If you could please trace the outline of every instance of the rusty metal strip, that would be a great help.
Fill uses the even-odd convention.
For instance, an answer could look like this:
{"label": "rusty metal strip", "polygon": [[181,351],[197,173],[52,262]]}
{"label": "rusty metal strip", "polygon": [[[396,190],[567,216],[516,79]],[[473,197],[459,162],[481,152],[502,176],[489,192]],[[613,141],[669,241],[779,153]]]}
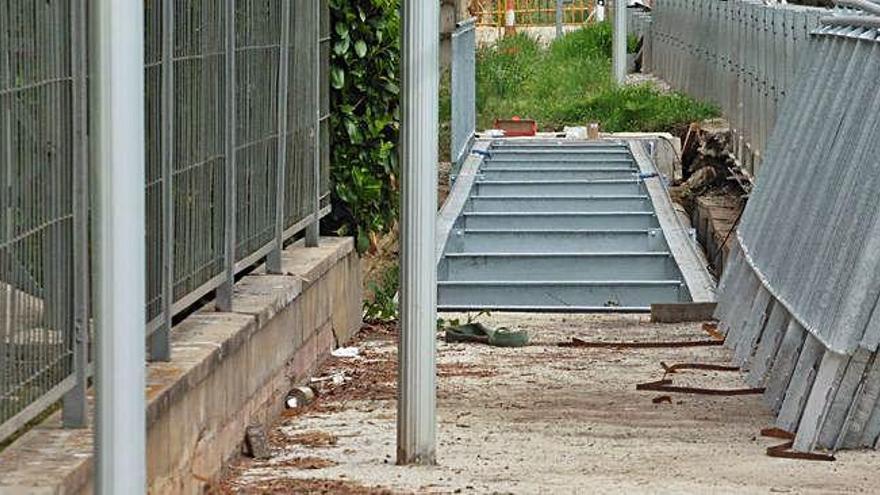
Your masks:
{"label": "rusty metal strip", "polygon": [[831,462],[836,460],[835,456],[829,454],[825,454],[813,452],[801,452],[792,450],[795,434],[778,428],[766,428],[761,430],[761,437],[776,438],[787,440],[785,443],[766,448],[766,455],[770,457],[793,459]]}
{"label": "rusty metal strip", "polygon": [[713,338],[722,342],[725,340],[725,336],[719,332],[718,332],[717,328],[718,326],[717,322],[706,322],[702,324],[702,329]]}
{"label": "rusty metal strip", "polygon": [[666,379],[644,383],[636,385],[636,390],[644,390],[701,395],[722,396],[733,396],[762,394],[765,388],[724,389],[712,389],[696,387],[690,387],[676,386],[672,385],[672,380]]}
{"label": "rusty metal strip", "polygon": [[564,342],[556,344],[560,347],[604,348],[632,348],[636,349],[645,348],[679,348],[690,347],[713,346],[723,345],[723,341],[715,340],[683,341],[643,342],[601,342],[587,341],[573,337],[570,342]]}
{"label": "rusty metal strip", "polygon": [[661,361],[660,364],[666,373],[675,373],[680,370],[687,369],[718,371],[740,371],[740,368],[736,366],[731,366],[701,363],[678,363],[671,365]]}
{"label": "rusty metal strip", "polygon": [[772,427],[770,428],[766,428],[761,430],[760,434],[762,437],[775,438],[786,440],[793,440],[795,435],[792,433],[777,427]]}

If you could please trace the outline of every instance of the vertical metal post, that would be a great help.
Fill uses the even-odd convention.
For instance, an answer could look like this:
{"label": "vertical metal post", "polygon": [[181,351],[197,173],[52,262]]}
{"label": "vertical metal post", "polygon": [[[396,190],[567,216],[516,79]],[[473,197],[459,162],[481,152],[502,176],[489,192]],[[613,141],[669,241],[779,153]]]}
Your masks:
{"label": "vertical metal post", "polygon": [[516,15],[515,4],[514,0],[506,0],[505,7],[506,8],[504,18],[504,36],[511,36],[516,34]]}
{"label": "vertical metal post", "polygon": [[555,23],[556,21],[556,38],[561,38],[563,35],[563,0],[556,0]]}
{"label": "vertical metal post", "polygon": [[149,358],[153,361],[171,361],[170,334],[172,325],[174,292],[174,230],[173,180],[174,170],[173,164],[174,100],[174,0],[162,0],[162,40],[160,129],[162,184],[161,192],[163,229],[161,249],[162,264],[161,283],[162,324],[150,335],[149,348]]}
{"label": "vertical metal post", "polygon": [[277,149],[278,161],[276,169],[275,224],[275,244],[267,259],[267,268],[270,273],[281,274],[281,253],[283,249],[285,218],[286,164],[288,117],[288,105],[290,26],[291,0],[282,0],[281,5],[282,11],[281,15],[282,21],[279,60],[278,89],[277,101],[278,107],[278,145]]}
{"label": "vertical metal post", "polygon": [[73,169],[73,276],[74,329],[73,344],[73,367],[76,384],[64,397],[62,415],[63,425],[68,428],[82,428],[88,425],[87,405],[86,401],[90,311],[89,294],[89,266],[88,231],[89,199],[88,182],[89,172],[88,135],[86,67],[87,62],[86,7],[86,0],[71,2],[71,53],[70,63],[73,86],[72,91]]}
{"label": "vertical metal post", "polygon": [[[12,106],[12,95],[0,96],[0,117],[3,123],[1,127],[3,144],[0,148],[4,150],[2,157],[3,164],[0,169],[2,187],[12,189],[13,185],[13,153],[12,126],[13,119]],[[0,305],[4,313],[0,322],[0,355],[7,359],[8,351],[9,333],[13,331],[12,320],[15,309],[12,292],[8,290],[1,296]],[[14,204],[14,198],[4,190],[0,200],[0,228],[5,239],[12,239],[14,235],[14,223],[10,220],[15,217]],[[0,16],[0,44],[7,49],[0,51],[0,63],[7,78],[11,78],[10,32],[8,16]],[[10,373],[0,372],[0,387],[7,391],[14,381]],[[4,413],[6,409],[0,405],[0,413]],[[0,274],[5,274],[4,269],[0,267]]]}
{"label": "vertical metal post", "polygon": [[235,0],[225,0],[225,69],[224,73],[225,85],[225,132],[224,211],[224,261],[225,281],[218,288],[216,292],[216,308],[220,311],[231,311],[235,272],[236,250],[236,146],[236,99],[235,38]]}
{"label": "vertical metal post", "polygon": [[313,140],[313,152],[312,156],[313,164],[312,179],[313,189],[311,196],[313,203],[312,214],[314,219],[307,227],[305,235],[305,245],[310,248],[319,246],[320,226],[320,162],[321,156],[320,127],[321,107],[320,103],[321,59],[320,53],[321,21],[320,0],[310,0],[314,5],[314,34],[313,39],[315,44],[313,52],[314,58],[313,66],[314,70],[314,89],[308,93],[311,100],[306,105],[314,105],[314,129],[312,134]]}
{"label": "vertical metal post", "polygon": [[439,2],[427,2],[420,0],[404,0],[402,11],[403,33],[402,39],[401,164],[401,213],[400,298],[399,389],[397,436],[397,464],[434,464],[436,456],[436,358],[435,354],[436,298],[436,266],[434,256],[434,235],[437,205],[437,189],[439,66]]}
{"label": "vertical metal post", "polygon": [[626,0],[614,0],[614,19],[612,49],[612,70],[614,81],[618,84],[622,85],[625,81],[626,71],[626,47],[627,43],[626,22]]}
{"label": "vertical metal post", "polygon": [[92,52],[90,65],[92,154],[96,180],[95,209],[97,282],[96,286],[97,350],[97,423],[95,445],[97,464],[95,485],[99,494],[143,494],[146,488],[145,447],[145,269],[145,196],[144,21],[143,2],[135,0],[100,0],[91,5]]}

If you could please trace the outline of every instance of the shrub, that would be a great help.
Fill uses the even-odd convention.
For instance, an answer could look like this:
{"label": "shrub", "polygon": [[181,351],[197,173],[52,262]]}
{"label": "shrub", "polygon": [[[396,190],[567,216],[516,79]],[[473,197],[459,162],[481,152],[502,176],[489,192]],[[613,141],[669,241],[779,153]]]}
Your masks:
{"label": "shrub", "polygon": [[387,232],[395,222],[398,210],[397,174],[398,170],[400,25],[399,0],[330,0],[331,26],[330,82],[331,86],[331,150],[334,211],[341,235],[355,235],[360,253],[369,248],[371,234]]}

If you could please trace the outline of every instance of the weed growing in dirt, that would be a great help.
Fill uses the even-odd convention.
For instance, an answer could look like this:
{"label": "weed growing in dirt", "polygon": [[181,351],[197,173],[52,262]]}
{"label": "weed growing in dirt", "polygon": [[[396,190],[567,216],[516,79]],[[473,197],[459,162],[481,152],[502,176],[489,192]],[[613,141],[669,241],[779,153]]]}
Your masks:
{"label": "weed growing in dirt", "polygon": [[[477,55],[477,88],[478,128],[491,128],[495,118],[508,118],[514,116],[536,119],[541,130],[560,130],[567,125],[584,125],[589,122],[600,122],[604,131],[672,131],[695,121],[716,116],[720,113],[714,106],[696,101],[680,93],[664,94],[649,84],[621,87],[616,86],[611,80],[611,28],[609,23],[597,23],[567,34],[544,49],[533,39],[524,34],[501,39],[497,45],[480,49]],[[636,39],[629,39],[630,50],[635,49]]]}
{"label": "weed growing in dirt", "polygon": [[392,266],[388,267],[382,275],[378,282],[372,281],[367,284],[368,297],[364,300],[364,318],[368,321],[393,321],[397,319],[398,315],[398,307],[396,296],[399,289],[399,264],[395,262]]}

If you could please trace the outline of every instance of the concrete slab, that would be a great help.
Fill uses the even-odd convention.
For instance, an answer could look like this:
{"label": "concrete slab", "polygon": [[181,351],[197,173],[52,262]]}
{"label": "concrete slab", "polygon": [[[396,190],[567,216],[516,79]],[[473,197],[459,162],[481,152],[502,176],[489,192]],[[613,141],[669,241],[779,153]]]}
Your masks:
{"label": "concrete slab", "polygon": [[[766,457],[764,449],[779,442],[758,437],[759,430],[772,424],[773,415],[758,396],[722,397],[675,395],[670,403],[653,403],[658,393],[636,391],[635,384],[663,377],[659,361],[729,364],[730,352],[721,347],[637,350],[562,348],[555,344],[576,337],[596,341],[706,339],[699,324],[652,324],[646,316],[546,315],[513,313],[479,318],[482,323],[529,330],[533,342],[516,350],[438,341],[439,465],[431,467],[395,466],[395,419],[396,336],[393,330],[373,332],[356,343],[363,354],[358,358],[333,360],[320,370],[321,375],[341,372],[351,379],[339,387],[326,386],[314,408],[283,418],[272,429],[274,458],[264,462],[243,461],[232,468],[220,488],[235,493],[285,492],[304,493],[304,487],[332,486],[330,493],[441,493],[665,493],[690,494],[792,493],[809,494],[874,492],[880,477],[876,470],[880,452],[842,452],[835,463],[812,463]],[[725,388],[744,387],[741,373],[689,370],[671,375],[677,384]]]}

